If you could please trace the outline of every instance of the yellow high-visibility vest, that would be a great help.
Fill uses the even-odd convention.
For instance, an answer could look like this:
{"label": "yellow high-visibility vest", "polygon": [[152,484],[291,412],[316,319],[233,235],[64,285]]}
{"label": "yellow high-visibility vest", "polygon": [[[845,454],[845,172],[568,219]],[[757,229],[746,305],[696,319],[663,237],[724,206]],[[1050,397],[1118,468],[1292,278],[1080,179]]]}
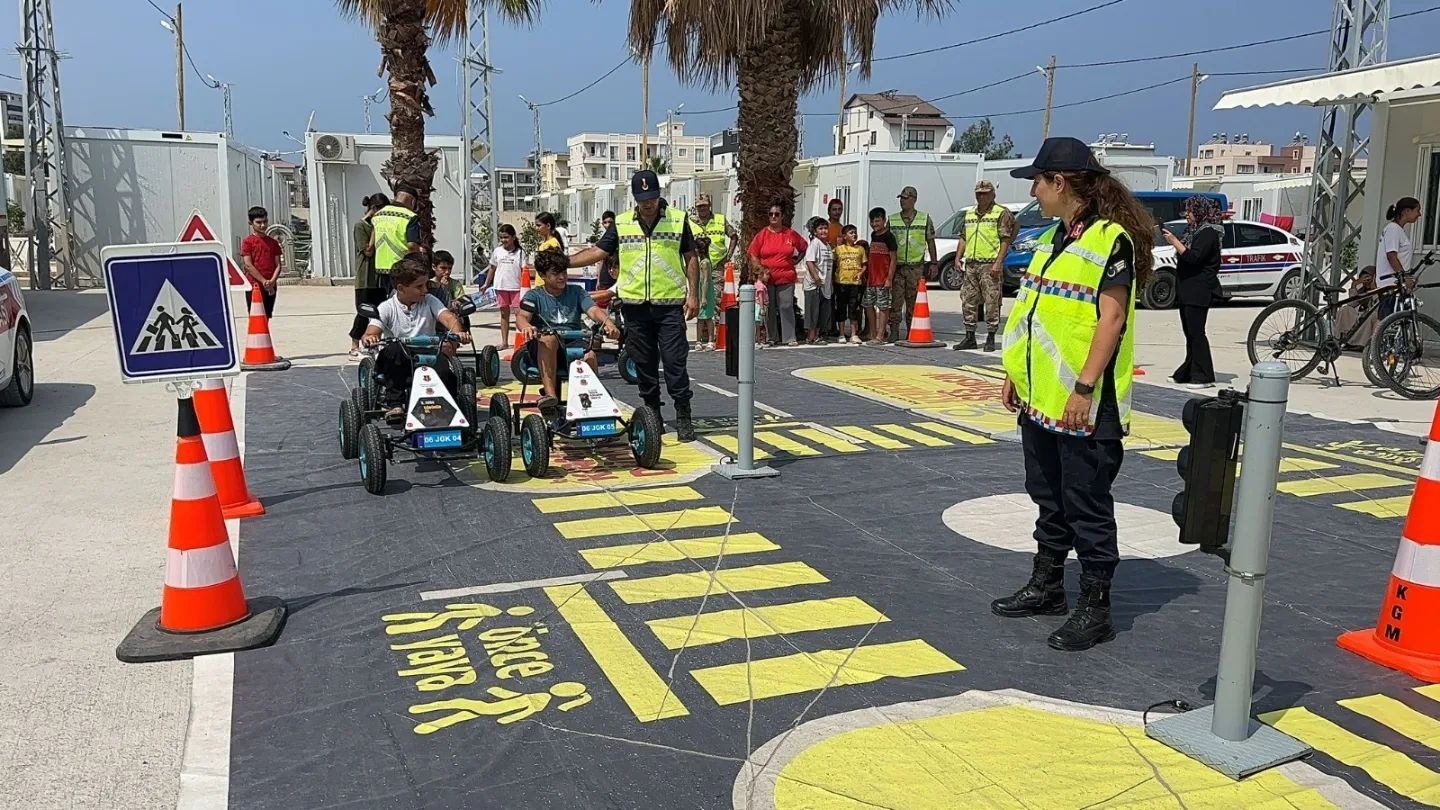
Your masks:
{"label": "yellow high-visibility vest", "polygon": [[907,224],[899,211],[889,216],[889,227],[895,234],[898,249],[896,257],[897,264],[917,264],[925,261],[928,244],[929,219],[927,214],[917,210],[912,221]]}
{"label": "yellow high-visibility vest", "polygon": [[392,267],[409,252],[406,232],[411,220],[416,216],[415,212],[401,206],[391,204],[376,212],[371,218],[375,233],[375,267],[377,272],[388,275]]}
{"label": "yellow high-visibility vest", "polygon": [[964,227],[965,249],[963,258],[968,261],[992,261],[998,257],[1000,242],[999,223],[1005,209],[998,205],[992,204],[989,211],[983,216],[978,215],[974,207],[966,211],[964,219]]}
{"label": "yellow high-visibility vest", "polygon": [[620,298],[626,303],[683,304],[687,295],[687,283],[680,246],[686,223],[685,213],[668,206],[660,214],[652,232],[647,236],[633,209],[617,216],[615,226],[619,239],[618,262],[619,266],[617,287]]}
{"label": "yellow high-visibility vest", "polygon": [[709,238],[708,258],[713,266],[718,266],[724,259],[726,254],[727,240],[726,220],[721,214],[712,214],[710,221],[703,226],[695,219],[691,219],[692,234],[696,236],[703,234]]}

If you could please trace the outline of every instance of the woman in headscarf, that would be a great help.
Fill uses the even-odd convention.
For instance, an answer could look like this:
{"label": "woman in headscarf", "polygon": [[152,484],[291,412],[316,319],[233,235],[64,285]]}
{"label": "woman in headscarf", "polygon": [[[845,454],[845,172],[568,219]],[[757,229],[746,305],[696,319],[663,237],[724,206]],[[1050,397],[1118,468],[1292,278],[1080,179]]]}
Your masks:
{"label": "woman in headscarf", "polygon": [[1186,219],[1188,226],[1181,239],[1162,227],[1163,237],[1176,251],[1178,281],[1177,297],[1180,319],[1186,342],[1186,357],[1172,376],[1175,382],[1197,389],[1212,387],[1216,380],[1210,346],[1205,331],[1209,308],[1220,292],[1218,275],[1223,237],[1222,212],[1214,198],[1196,195],[1186,200]]}

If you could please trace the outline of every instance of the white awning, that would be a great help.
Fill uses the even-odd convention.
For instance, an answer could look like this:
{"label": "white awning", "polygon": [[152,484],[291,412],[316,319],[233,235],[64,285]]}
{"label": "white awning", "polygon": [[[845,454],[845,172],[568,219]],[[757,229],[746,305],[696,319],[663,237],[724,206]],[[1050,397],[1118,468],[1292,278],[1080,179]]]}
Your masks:
{"label": "white awning", "polygon": [[1222,96],[1213,110],[1288,105],[1331,106],[1345,103],[1373,101],[1387,93],[1440,86],[1440,53],[1422,57],[1336,73],[1330,73],[1265,85],[1229,91]]}

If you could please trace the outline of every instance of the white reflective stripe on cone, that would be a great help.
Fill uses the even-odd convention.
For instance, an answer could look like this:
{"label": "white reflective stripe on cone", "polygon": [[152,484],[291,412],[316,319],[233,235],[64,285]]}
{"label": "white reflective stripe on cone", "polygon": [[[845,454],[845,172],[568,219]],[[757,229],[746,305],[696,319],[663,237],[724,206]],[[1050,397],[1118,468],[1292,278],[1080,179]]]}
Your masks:
{"label": "white reflective stripe on cone", "polygon": [[222,542],[206,548],[184,551],[173,549],[167,549],[165,585],[176,588],[200,588],[223,583],[237,576],[236,565],[228,542]]}
{"label": "white reflective stripe on cone", "polygon": [[931,328],[931,322],[929,317],[917,317],[912,320],[912,329],[925,328]]}
{"label": "white reflective stripe on cone", "polygon": [[1426,545],[1417,543],[1407,538],[1402,537],[1392,571],[1392,576],[1420,586],[1440,588],[1440,545]]}
{"label": "white reflective stripe on cone", "polygon": [[181,501],[189,501],[198,500],[216,495],[217,493],[208,461],[203,463],[182,463],[176,465],[173,499]]}
{"label": "white reflective stripe on cone", "polygon": [[263,301],[258,302],[253,302],[250,307],[249,314],[252,317],[266,317],[266,314]]}
{"label": "white reflective stripe on cone", "polygon": [[268,333],[252,333],[247,336],[247,348],[272,348],[272,342]]}
{"label": "white reflective stripe on cone", "polygon": [[201,390],[219,390],[225,388],[225,381],[221,378],[206,378],[201,381]]}
{"label": "white reflective stripe on cone", "polygon": [[1440,481],[1440,441],[1428,440],[1423,458],[1420,475],[1433,481]]}
{"label": "white reflective stripe on cone", "polygon": [[203,433],[201,437],[205,447],[208,460],[212,462],[233,460],[239,457],[238,441],[234,430],[221,433]]}

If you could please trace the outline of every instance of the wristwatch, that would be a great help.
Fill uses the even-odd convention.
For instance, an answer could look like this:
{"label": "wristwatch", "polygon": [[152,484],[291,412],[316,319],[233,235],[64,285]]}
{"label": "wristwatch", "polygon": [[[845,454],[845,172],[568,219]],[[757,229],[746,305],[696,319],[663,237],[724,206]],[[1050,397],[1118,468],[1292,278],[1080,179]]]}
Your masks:
{"label": "wristwatch", "polygon": [[1095,388],[1094,386],[1077,380],[1073,389],[1074,393],[1084,396],[1088,396],[1093,395]]}

